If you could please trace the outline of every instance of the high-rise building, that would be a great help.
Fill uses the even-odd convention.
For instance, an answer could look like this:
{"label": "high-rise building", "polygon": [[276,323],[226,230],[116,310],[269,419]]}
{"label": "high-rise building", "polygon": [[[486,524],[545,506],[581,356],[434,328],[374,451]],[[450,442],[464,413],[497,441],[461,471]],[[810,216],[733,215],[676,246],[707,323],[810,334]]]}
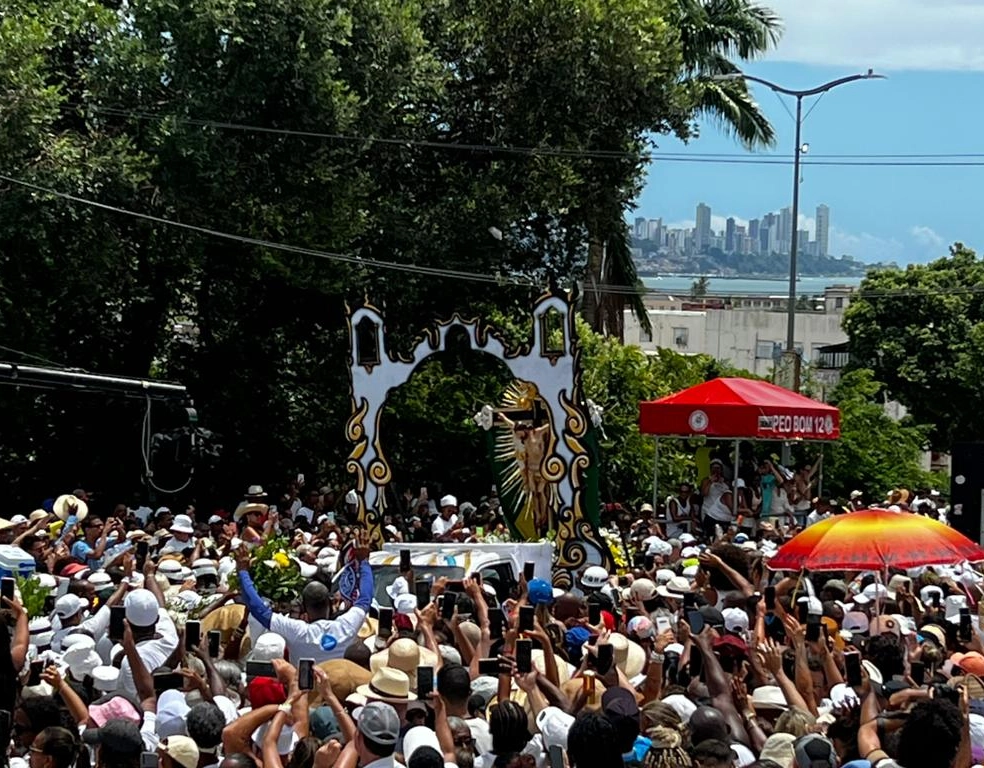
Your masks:
{"label": "high-rise building", "polygon": [[736,222],[733,217],[729,217],[726,221],[725,240],[725,245],[724,249],[725,253],[731,253],[737,250],[735,240],[736,226]]}
{"label": "high-rise building", "polygon": [[695,234],[695,247],[698,253],[704,253],[709,244],[711,236],[711,208],[703,203],[697,205],[696,213]]}
{"label": "high-rise building", "polygon": [[636,217],[634,221],[634,233],[637,238],[646,238],[648,234],[647,220],[643,217]]}
{"label": "high-rise building", "polygon": [[779,253],[788,253],[792,242],[794,226],[791,208],[787,207],[781,209],[779,217],[779,230],[778,234],[779,246]]}
{"label": "high-rise building", "polygon": [[809,236],[809,231],[804,229],[797,231],[797,249],[799,253],[805,254],[808,252]]}
{"label": "high-rise building", "polygon": [[647,239],[659,243],[662,238],[662,218],[650,219],[647,223]]}
{"label": "high-rise building", "polygon": [[824,257],[828,255],[829,236],[829,218],[830,214],[828,206],[821,204],[816,208],[816,255],[820,257]]}
{"label": "high-rise building", "polygon": [[748,224],[748,236],[754,239],[758,237],[760,223],[758,219],[751,219]]}

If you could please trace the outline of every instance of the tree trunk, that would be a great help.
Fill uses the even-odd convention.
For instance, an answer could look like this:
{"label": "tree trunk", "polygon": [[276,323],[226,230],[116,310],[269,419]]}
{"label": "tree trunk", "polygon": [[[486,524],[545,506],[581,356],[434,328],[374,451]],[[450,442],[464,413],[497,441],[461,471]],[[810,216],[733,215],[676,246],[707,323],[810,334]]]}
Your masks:
{"label": "tree trunk", "polygon": [[595,235],[590,235],[588,250],[588,261],[585,274],[581,310],[582,316],[592,330],[598,333],[604,333],[603,298],[602,290],[604,281],[603,271],[604,255],[604,241]]}

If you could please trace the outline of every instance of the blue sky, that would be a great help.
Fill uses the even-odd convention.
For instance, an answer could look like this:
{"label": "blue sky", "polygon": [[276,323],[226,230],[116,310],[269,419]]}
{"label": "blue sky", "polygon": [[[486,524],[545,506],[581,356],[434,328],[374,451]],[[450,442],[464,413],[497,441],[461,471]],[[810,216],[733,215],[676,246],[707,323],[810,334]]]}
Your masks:
{"label": "blue sky", "polygon": [[[810,144],[809,156],[844,154],[982,154],[976,161],[984,163],[984,99],[984,2],[977,0],[763,0],[783,17],[786,32],[776,51],[745,67],[746,71],[792,88],[810,88],[837,77],[873,69],[889,79],[848,84],[826,94],[803,125],[803,141]],[[827,166],[803,168],[801,192],[801,227],[812,228],[815,205],[825,202],[831,209],[830,251],[836,256],[846,252],[861,260],[921,263],[946,254],[947,245],[958,240],[976,248],[984,248],[984,218],[981,213],[984,165],[964,168],[860,167]],[[652,164],[634,216],[661,217],[669,225],[692,226],[698,201],[711,205],[716,230],[728,215],[744,221],[791,204],[793,170],[787,165],[744,165],[662,162]],[[700,136],[688,144],[661,137],[658,151],[689,154],[728,153],[748,156],[741,146],[711,123],[701,124]],[[795,124],[774,93],[753,83],[755,97],[777,130],[777,147],[766,152],[792,154]],[[784,96],[791,112],[795,101]]]}

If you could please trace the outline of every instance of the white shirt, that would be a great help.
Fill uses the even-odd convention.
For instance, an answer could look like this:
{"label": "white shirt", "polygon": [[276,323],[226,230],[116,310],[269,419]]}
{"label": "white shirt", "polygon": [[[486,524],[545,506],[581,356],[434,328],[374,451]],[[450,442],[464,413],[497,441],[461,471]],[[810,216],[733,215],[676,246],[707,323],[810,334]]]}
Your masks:
{"label": "white shirt", "polygon": [[708,517],[716,521],[723,522],[730,522],[732,519],[732,510],[727,507],[722,501],[722,497],[727,493],[731,492],[729,485],[722,481],[710,483],[707,496],[702,506],[703,514]]}
{"label": "white shirt", "polygon": [[[352,607],[335,620],[322,619],[310,623],[275,613],[272,616],[269,630],[284,637],[291,660],[311,658],[317,663],[332,659],[341,659],[365,621],[366,613],[362,608]],[[326,634],[331,634],[337,641],[337,645],[331,651],[325,651],[321,645],[321,639]]]}
{"label": "white shirt", "polygon": [[303,517],[313,524],[314,520],[315,511],[305,506],[301,506],[294,514],[295,519]]}
{"label": "white shirt", "polygon": [[452,514],[448,520],[444,520],[440,515],[436,518],[434,520],[432,524],[432,533],[435,537],[442,536],[449,532],[457,524],[458,520],[457,514]]}
{"label": "white shirt", "polygon": [[475,743],[474,747],[479,756],[491,752],[492,746],[492,739],[488,723],[483,718],[464,718],[463,720],[469,728],[473,739]]}
{"label": "white shirt", "polygon": [[[159,636],[136,644],[137,651],[147,670],[151,673],[164,664],[178,646],[178,637],[175,625],[167,611],[161,607],[156,629]],[[132,694],[136,695],[137,691],[128,659],[124,657],[120,669],[119,687]]]}
{"label": "white shirt", "polygon": [[196,540],[194,536],[191,536],[188,541],[184,542],[179,541],[172,535],[164,545],[160,549],[158,553],[160,555],[171,553],[181,553],[187,548],[194,548],[196,544]]}

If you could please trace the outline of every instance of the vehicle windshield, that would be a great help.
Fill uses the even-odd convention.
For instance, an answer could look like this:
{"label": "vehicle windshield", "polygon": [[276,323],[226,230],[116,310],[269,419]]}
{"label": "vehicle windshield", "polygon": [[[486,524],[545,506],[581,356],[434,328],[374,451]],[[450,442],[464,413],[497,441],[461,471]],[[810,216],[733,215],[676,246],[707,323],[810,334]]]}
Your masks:
{"label": "vehicle windshield", "polygon": [[[393,583],[400,576],[399,565],[376,565],[372,566],[374,581],[374,597],[380,607],[392,607],[392,600],[386,591],[386,587]],[[452,580],[462,580],[465,576],[465,570],[460,567],[438,566],[414,566],[413,571],[415,580],[425,579],[436,580],[442,577]],[[414,594],[414,584],[409,584],[410,592]]]}

